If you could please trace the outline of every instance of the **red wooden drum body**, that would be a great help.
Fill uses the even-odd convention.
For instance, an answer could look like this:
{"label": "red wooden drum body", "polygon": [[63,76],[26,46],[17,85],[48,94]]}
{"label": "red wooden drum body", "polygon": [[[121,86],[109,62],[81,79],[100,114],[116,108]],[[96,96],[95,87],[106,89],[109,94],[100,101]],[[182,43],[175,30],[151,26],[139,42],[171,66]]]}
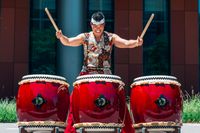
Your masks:
{"label": "red wooden drum body", "polygon": [[38,75],[34,74],[36,75],[30,75],[24,76],[20,82],[19,83],[19,88],[17,98],[17,104],[16,102],[18,120],[19,122],[40,121],[56,121],[65,122],[68,113],[69,107],[69,98],[68,83],[66,83],[66,79],[64,77],[49,75],[44,75],[40,74]]}
{"label": "red wooden drum body", "polygon": [[175,77],[171,76],[162,76],[157,75],[153,76],[145,76],[134,79],[134,80],[131,86],[131,102],[130,104],[132,113],[134,117],[135,123],[141,123],[159,121],[164,121],[162,122],[170,121],[178,123],[181,123],[182,107],[182,97],[180,88],[180,84]]}
{"label": "red wooden drum body", "polygon": [[72,107],[75,124],[76,123],[96,122],[105,123],[123,123],[124,119],[125,109],[125,95],[123,85],[124,87],[124,83],[122,82],[120,77],[112,75],[96,74],[92,75],[89,75],[79,76],[74,84],[74,89],[72,95]]}

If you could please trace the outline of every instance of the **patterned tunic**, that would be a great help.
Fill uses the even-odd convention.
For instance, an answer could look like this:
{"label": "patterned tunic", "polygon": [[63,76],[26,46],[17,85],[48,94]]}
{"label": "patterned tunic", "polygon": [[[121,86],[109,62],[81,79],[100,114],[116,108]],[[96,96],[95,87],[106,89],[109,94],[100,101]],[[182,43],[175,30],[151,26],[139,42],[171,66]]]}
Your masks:
{"label": "patterned tunic", "polygon": [[93,32],[88,32],[90,33],[85,33],[85,38],[83,46],[84,46],[84,61],[82,70],[80,75],[89,74],[111,74],[111,70],[110,69],[111,65],[111,61],[112,43],[112,34],[107,32],[103,32],[103,34],[99,42],[97,42],[94,35],[93,36]]}

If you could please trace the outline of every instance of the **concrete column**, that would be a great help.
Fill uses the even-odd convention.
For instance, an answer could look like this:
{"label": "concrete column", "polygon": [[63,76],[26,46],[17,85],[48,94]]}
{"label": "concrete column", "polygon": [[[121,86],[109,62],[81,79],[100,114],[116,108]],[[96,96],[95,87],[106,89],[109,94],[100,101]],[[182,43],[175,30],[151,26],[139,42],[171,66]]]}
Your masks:
{"label": "concrete column", "polygon": [[[62,30],[63,34],[67,36],[68,37],[73,37],[83,32],[85,32],[86,26],[86,12],[87,14],[86,5],[86,1],[84,0],[61,0],[57,1],[57,7],[58,25],[61,30]],[[72,91],[73,87],[73,83],[80,72],[82,67],[83,57],[83,50],[82,45],[78,47],[71,47],[62,45],[58,40],[57,51],[57,74],[65,77],[70,85],[70,89],[69,87],[70,92]]]}

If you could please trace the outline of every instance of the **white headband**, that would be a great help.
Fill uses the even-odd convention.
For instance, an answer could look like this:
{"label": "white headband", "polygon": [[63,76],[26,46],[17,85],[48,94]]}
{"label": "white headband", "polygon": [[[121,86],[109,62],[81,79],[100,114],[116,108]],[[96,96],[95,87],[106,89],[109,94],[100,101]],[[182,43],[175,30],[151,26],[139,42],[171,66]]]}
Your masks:
{"label": "white headband", "polygon": [[97,21],[92,18],[91,21],[91,23],[96,25],[100,25],[105,23],[105,19],[104,18],[100,21]]}

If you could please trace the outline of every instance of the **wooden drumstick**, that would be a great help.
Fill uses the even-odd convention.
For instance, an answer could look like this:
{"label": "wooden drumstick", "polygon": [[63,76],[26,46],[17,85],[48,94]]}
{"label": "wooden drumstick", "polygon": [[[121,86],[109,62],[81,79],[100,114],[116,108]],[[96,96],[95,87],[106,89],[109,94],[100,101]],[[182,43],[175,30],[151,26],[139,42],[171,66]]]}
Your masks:
{"label": "wooden drumstick", "polygon": [[46,8],[45,7],[45,11],[50,20],[54,27],[56,31],[60,31],[59,30],[57,26],[50,13],[48,9]]}
{"label": "wooden drumstick", "polygon": [[150,24],[154,17],[154,14],[151,14],[151,16],[148,21],[141,35],[140,36],[141,40],[144,36],[144,35],[146,32]]}

